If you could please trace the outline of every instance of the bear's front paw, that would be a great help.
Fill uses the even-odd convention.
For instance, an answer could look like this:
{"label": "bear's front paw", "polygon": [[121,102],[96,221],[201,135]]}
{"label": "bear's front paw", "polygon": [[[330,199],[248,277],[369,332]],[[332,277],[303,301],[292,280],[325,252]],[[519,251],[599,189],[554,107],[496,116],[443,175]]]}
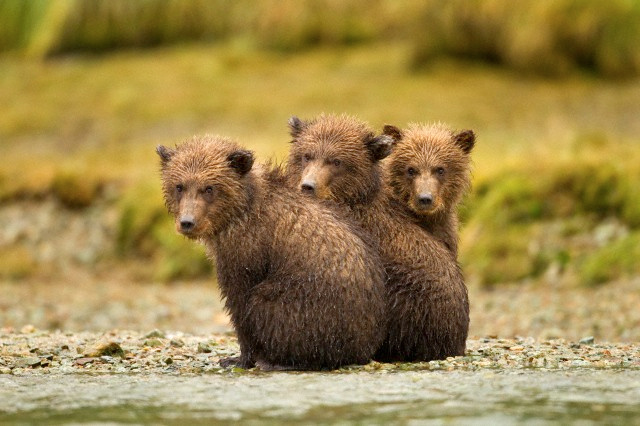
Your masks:
{"label": "bear's front paw", "polygon": [[220,359],[220,363],[221,367],[225,368],[232,367],[237,367],[246,369],[254,367],[254,363],[250,360],[242,356],[236,357],[228,357]]}

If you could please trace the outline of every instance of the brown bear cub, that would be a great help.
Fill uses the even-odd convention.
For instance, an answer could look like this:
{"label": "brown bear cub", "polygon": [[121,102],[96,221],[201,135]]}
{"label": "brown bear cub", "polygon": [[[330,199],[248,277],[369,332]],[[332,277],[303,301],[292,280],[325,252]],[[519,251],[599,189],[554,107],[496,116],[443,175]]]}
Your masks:
{"label": "brown bear cub", "polygon": [[388,187],[403,209],[429,232],[442,242],[457,256],[458,246],[458,221],[457,208],[463,196],[470,187],[470,154],[475,144],[475,135],[471,129],[456,133],[442,125],[428,125],[412,124],[405,130],[401,130],[396,127],[388,125],[384,127],[384,134],[391,136],[395,141],[394,148],[388,158],[384,160],[386,182]]}
{"label": "brown bear cub", "polygon": [[239,357],[222,360],[221,365],[258,366],[264,369],[298,369],[305,370],[332,369],[342,365],[367,363],[381,343],[386,328],[384,289],[384,271],[374,250],[358,233],[360,229],[319,203],[309,203],[301,194],[287,188],[283,173],[277,168],[253,167],[254,155],[222,137],[205,136],[191,138],[172,150],[161,145],[156,149],[161,158],[162,186],[167,209],[174,217],[178,232],[205,245],[209,256],[216,261],[219,287],[237,333],[241,352]]}
{"label": "brown bear cub", "polygon": [[307,195],[336,202],[369,233],[380,254],[387,276],[387,307],[389,326],[387,337],[374,358],[383,361],[426,361],[464,354],[469,322],[469,310],[467,290],[459,267],[452,253],[431,235],[396,208],[387,191],[383,188],[380,161],[389,154],[394,141],[389,135],[377,135],[364,123],[350,116],[322,115],[313,120],[304,122],[294,116],[288,121],[293,139],[287,167],[290,184]]}

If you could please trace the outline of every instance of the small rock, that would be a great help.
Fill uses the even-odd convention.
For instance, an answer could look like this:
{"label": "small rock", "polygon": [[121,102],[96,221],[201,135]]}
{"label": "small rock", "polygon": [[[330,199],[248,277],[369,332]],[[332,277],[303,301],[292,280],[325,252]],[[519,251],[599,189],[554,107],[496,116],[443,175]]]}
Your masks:
{"label": "small rock", "polygon": [[201,342],[199,344],[198,342],[197,352],[200,353],[211,353],[212,351],[212,349],[207,343]]}
{"label": "small rock", "polygon": [[521,345],[517,345],[509,347],[509,350],[516,352],[520,352],[524,350],[524,347]]}
{"label": "small rock", "polygon": [[21,328],[20,332],[24,334],[28,334],[33,333],[37,330],[36,329],[33,325],[29,324]]}
{"label": "small rock", "polygon": [[0,374],[11,374],[11,369],[6,367],[2,367],[1,369],[0,367]]}
{"label": "small rock", "polygon": [[101,343],[96,346],[83,354],[87,357],[91,357],[95,358],[107,355],[108,356],[117,356],[124,357],[124,351],[118,343],[114,342],[108,342],[104,343]]}
{"label": "small rock", "polygon": [[18,368],[35,367],[40,366],[41,362],[40,358],[38,357],[27,357],[16,360],[15,365],[16,368]]}
{"label": "small rock", "polygon": [[94,357],[83,357],[75,360],[75,364],[82,366],[89,364],[93,362],[98,358]]}
{"label": "small rock", "polygon": [[144,346],[153,347],[158,347],[163,346],[163,342],[158,339],[149,339],[144,342]]}
{"label": "small rock", "polygon": [[183,347],[185,344],[183,340],[179,339],[171,339],[170,344],[173,347]]}
{"label": "small rock", "polygon": [[101,356],[100,358],[103,362],[111,364],[115,363],[116,361],[113,357],[105,355],[106,356]]}
{"label": "small rock", "polygon": [[165,334],[161,331],[157,329],[155,329],[145,335],[144,338],[148,338],[146,339],[153,338],[165,338]]}
{"label": "small rock", "polygon": [[590,366],[590,363],[586,360],[580,359],[576,359],[571,362],[571,366],[578,367],[586,367]]}
{"label": "small rock", "polygon": [[593,344],[595,340],[594,337],[595,336],[590,336],[580,339],[579,343],[588,345]]}

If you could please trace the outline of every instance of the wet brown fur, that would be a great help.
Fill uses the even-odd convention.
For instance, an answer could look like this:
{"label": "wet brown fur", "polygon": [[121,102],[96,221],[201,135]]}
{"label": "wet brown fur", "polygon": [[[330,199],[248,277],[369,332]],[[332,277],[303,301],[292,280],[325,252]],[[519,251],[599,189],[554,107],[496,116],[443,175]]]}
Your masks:
{"label": "wet brown fur", "polygon": [[[389,323],[389,332],[385,341],[376,355],[376,359],[384,361],[411,361],[441,359],[464,354],[469,321],[469,311],[467,291],[460,269],[452,254],[429,233],[398,212],[387,192],[383,190],[379,160],[387,156],[393,141],[388,135],[376,136],[366,124],[350,116],[322,115],[306,123],[294,117],[288,122],[293,139],[287,168],[290,184],[299,189],[306,178],[317,186],[313,194],[317,197],[335,201],[360,223],[371,236],[379,251],[387,274],[387,303]],[[312,164],[317,169],[324,168],[330,171],[322,181],[309,174]]]}
{"label": "wet brown fur", "polygon": [[[395,144],[391,154],[384,160],[385,180],[392,195],[414,220],[447,246],[457,257],[458,245],[458,220],[457,207],[470,186],[471,170],[470,154],[475,144],[475,134],[470,130],[455,132],[441,124],[426,125],[422,124],[411,124],[404,131],[392,126],[385,126],[384,133],[394,138]],[[420,204],[420,196],[428,196],[434,200],[428,205]]]}
{"label": "wet brown fur", "polygon": [[[253,165],[253,155],[227,139],[213,136],[204,136],[185,141],[174,150],[163,147],[158,148],[161,159],[163,193],[168,210],[176,219],[176,228],[187,236],[204,244],[210,257],[216,261],[219,287],[239,339],[241,354],[239,359],[228,359],[223,362],[248,367],[256,364],[269,369],[331,369],[342,365],[368,363],[384,337],[385,323],[384,272],[374,249],[357,235],[359,228],[319,203],[310,203],[298,193],[286,187],[283,175],[276,167]],[[186,215],[193,215],[195,223],[193,232],[182,229],[181,222]]]}

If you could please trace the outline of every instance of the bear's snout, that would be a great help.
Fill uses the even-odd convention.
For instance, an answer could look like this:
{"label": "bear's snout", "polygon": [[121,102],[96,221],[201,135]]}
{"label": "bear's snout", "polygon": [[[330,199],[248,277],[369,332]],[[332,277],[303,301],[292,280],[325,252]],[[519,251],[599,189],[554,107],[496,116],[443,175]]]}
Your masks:
{"label": "bear's snout", "polygon": [[180,217],[179,225],[180,223],[180,232],[185,233],[190,233],[195,227],[195,217],[192,215],[184,215]]}
{"label": "bear's snout", "polygon": [[430,193],[422,193],[424,194],[419,194],[418,198],[418,202],[419,206],[423,208],[427,208],[431,206],[433,203],[433,195]]}
{"label": "bear's snout", "polygon": [[306,179],[302,182],[300,187],[303,193],[313,194],[315,192],[316,186],[316,182],[312,180],[308,179]]}

